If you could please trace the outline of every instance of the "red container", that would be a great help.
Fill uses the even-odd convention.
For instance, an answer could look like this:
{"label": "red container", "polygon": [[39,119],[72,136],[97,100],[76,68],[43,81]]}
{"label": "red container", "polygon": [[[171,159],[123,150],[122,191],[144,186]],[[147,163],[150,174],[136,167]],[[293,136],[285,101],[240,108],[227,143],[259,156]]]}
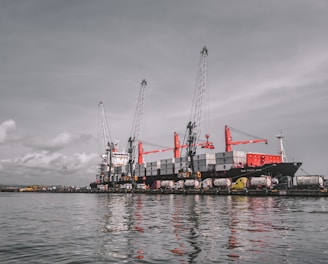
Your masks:
{"label": "red container", "polygon": [[248,153],[246,154],[247,162],[247,166],[254,167],[262,166],[266,164],[280,163],[282,162],[281,157],[280,155],[276,155],[257,153]]}

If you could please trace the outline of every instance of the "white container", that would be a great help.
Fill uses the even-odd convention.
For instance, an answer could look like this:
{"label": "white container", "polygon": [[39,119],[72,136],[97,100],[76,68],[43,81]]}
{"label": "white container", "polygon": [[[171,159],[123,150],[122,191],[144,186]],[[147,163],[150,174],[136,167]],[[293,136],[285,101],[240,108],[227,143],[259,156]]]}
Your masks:
{"label": "white container", "polygon": [[233,164],[224,164],[220,165],[216,165],[215,167],[215,171],[223,171],[230,170],[233,166]]}
{"label": "white container", "polygon": [[209,166],[208,168],[209,165],[205,166],[199,166],[197,165],[193,168],[195,168],[195,171],[205,172],[208,171]]}
{"label": "white container", "polygon": [[214,179],[213,183],[215,187],[223,187],[230,188],[232,184],[232,179],[230,178],[216,178],[218,179]]}
{"label": "white container", "polygon": [[194,156],[194,160],[196,161],[197,160],[211,160],[215,159],[215,155],[213,154],[206,153],[202,154],[199,154]]}
{"label": "white container", "polygon": [[163,164],[170,164],[175,163],[175,159],[173,158],[169,158],[171,159],[166,159],[160,160],[160,164],[162,165]]}
{"label": "white container", "polygon": [[160,169],[160,175],[169,175],[174,174],[174,169],[173,168],[171,169]]}
{"label": "white container", "polygon": [[185,156],[179,158],[175,158],[175,163],[187,162],[185,161],[189,160],[189,156],[188,158]]}
{"label": "white container", "polygon": [[149,171],[146,171],[146,176],[156,176],[158,174],[157,170],[153,170]]}
{"label": "white container", "polygon": [[313,185],[322,187],[324,185],[324,181],[322,177],[323,176],[317,175],[311,175],[307,176],[296,176],[296,182],[298,186],[306,186]]}
{"label": "white container", "polygon": [[170,180],[165,180],[161,181],[161,188],[170,189],[172,189],[174,186],[174,181]]}
{"label": "white container", "polygon": [[187,187],[199,188],[200,184],[198,180],[191,179],[187,179],[186,181],[185,179],[184,185]]}
{"label": "white container", "polygon": [[213,182],[211,178],[207,178],[203,180],[202,183],[202,187],[205,188],[212,188],[213,186]]}
{"label": "white container", "polygon": [[146,163],[146,167],[148,168],[152,168],[155,169],[160,168],[160,161],[154,161],[156,162],[152,162]]}
{"label": "white container", "polygon": [[180,180],[176,182],[175,185],[175,189],[183,189],[184,187],[184,180]]}
{"label": "white container", "polygon": [[175,164],[174,163],[170,163],[164,164],[161,163],[160,168],[163,169],[173,169]]}
{"label": "white container", "polygon": [[262,176],[258,177],[254,177],[250,178],[250,186],[253,187],[260,187],[271,188],[272,186],[272,180],[271,176]]}

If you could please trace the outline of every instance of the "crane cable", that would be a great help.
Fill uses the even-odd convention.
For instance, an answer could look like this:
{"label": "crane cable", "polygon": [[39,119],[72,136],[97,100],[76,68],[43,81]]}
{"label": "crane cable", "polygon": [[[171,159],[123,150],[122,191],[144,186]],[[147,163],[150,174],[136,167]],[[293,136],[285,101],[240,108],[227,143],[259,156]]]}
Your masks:
{"label": "crane cable", "polygon": [[249,134],[245,132],[229,126],[230,130],[232,130],[244,135],[245,135],[253,139],[266,139],[261,137],[260,137],[250,134]]}

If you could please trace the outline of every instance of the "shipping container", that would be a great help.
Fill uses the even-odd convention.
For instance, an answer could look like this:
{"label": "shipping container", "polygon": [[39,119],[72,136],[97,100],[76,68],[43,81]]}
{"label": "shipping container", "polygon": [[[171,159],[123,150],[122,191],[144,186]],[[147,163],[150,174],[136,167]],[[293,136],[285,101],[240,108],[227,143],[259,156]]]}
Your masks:
{"label": "shipping container", "polygon": [[249,186],[249,179],[246,177],[241,177],[236,180],[236,182],[233,182],[232,185],[232,189],[241,190],[243,189],[247,189]]}
{"label": "shipping container", "polygon": [[251,177],[250,180],[250,188],[263,189],[261,188],[271,189],[272,187],[272,180],[271,176],[262,175],[259,177]]}
{"label": "shipping container", "polygon": [[174,163],[167,163],[165,164],[161,163],[160,168],[161,169],[172,169],[172,171],[175,165]]}
{"label": "shipping container", "polygon": [[206,153],[202,154],[199,154],[194,156],[194,161],[201,160],[213,160],[211,161],[215,160],[215,155],[213,154]]}
{"label": "shipping container", "polygon": [[201,187],[204,189],[208,189],[213,187],[213,180],[211,178],[208,178],[204,179],[201,183]]}
{"label": "shipping container", "polygon": [[173,188],[175,184],[175,182],[171,180],[162,180],[160,184],[161,188],[168,189],[173,189]]}
{"label": "shipping container", "polygon": [[191,179],[187,179],[186,181],[185,179],[184,186],[187,188],[195,188],[195,189],[200,187],[200,182],[197,180]]}
{"label": "shipping container", "polygon": [[218,179],[214,179],[213,184],[215,187],[224,188],[231,188],[232,183],[232,179],[230,178],[216,178]]}
{"label": "shipping container", "polygon": [[154,161],[156,162],[152,162],[146,163],[146,167],[148,168],[152,168],[159,169],[160,167],[160,161]]}
{"label": "shipping container", "polygon": [[174,174],[175,170],[174,172],[174,168],[170,168],[172,169],[160,169],[160,175],[170,175]]}
{"label": "shipping container", "polygon": [[184,156],[184,157],[175,158],[175,163],[180,163],[184,162],[189,161],[189,157]]}
{"label": "shipping container", "polygon": [[324,181],[323,176],[319,175],[308,175],[304,176],[296,176],[296,185],[299,187],[307,187],[313,186],[311,187],[317,186],[315,187],[323,188],[324,186]]}
{"label": "shipping container", "polygon": [[183,189],[184,187],[184,180],[180,180],[175,183],[175,187],[173,188],[178,189]]}
{"label": "shipping container", "polygon": [[242,151],[231,151],[227,152],[223,152],[215,153],[215,158],[225,158],[240,157],[244,157],[246,156],[246,152]]}
{"label": "shipping container", "polygon": [[282,162],[281,157],[280,155],[273,155],[258,153],[248,153],[246,154],[247,160],[247,165],[251,167],[264,166],[262,165],[269,164],[280,163]]}
{"label": "shipping container", "polygon": [[225,164],[221,165],[216,165],[215,168],[216,171],[220,171],[229,170],[235,165],[233,164]]}
{"label": "shipping container", "polygon": [[163,164],[170,164],[175,163],[175,159],[173,158],[168,158],[170,159],[166,159],[160,160],[160,164],[162,165]]}

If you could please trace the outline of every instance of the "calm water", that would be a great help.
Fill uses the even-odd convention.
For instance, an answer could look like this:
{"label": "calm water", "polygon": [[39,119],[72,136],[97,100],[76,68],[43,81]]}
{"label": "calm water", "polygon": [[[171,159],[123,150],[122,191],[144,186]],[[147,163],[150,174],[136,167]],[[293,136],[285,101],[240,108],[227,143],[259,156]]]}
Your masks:
{"label": "calm water", "polygon": [[328,198],[249,197],[227,196],[170,195],[116,194],[64,194],[42,193],[0,193],[0,243],[0,263],[224,263],[228,262],[245,263],[328,263]]}

